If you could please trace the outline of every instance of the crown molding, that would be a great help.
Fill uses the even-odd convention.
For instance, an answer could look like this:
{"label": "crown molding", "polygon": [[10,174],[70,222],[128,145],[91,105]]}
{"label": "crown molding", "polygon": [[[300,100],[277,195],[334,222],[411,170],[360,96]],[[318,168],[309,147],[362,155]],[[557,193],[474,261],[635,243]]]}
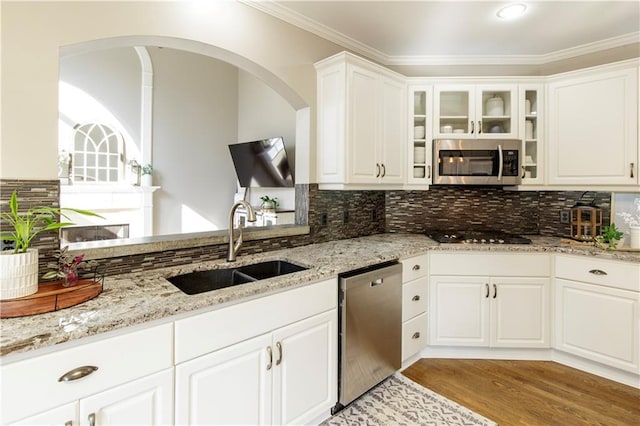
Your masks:
{"label": "crown molding", "polygon": [[356,52],[382,64],[394,66],[447,65],[540,65],[606,50],[627,45],[640,43],[640,32],[635,32],[540,55],[417,55],[397,56],[389,55],[296,12],[279,3],[272,0],[237,0],[240,2],[339,45],[351,51]]}

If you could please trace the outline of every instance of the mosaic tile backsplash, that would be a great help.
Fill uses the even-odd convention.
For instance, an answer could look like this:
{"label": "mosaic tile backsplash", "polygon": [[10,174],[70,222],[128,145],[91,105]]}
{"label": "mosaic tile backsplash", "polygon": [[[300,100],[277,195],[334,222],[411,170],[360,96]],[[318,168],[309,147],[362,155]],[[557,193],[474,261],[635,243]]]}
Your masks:
{"label": "mosaic tile backsplash", "polygon": [[[474,228],[497,229],[522,234],[539,234],[547,236],[564,236],[568,234],[568,225],[559,223],[560,211],[570,209],[584,192],[530,191],[519,192],[490,187],[432,187],[427,191],[320,191],[317,184],[296,185],[296,223],[309,225],[311,234],[244,242],[242,254],[252,254],[334,240],[392,232],[422,233],[429,229],[441,228],[464,229]],[[101,262],[109,275],[225,258],[227,248],[225,244],[103,259]],[[55,181],[0,180],[0,211],[6,211],[12,190],[18,190],[21,209],[37,205],[59,206],[59,182]],[[55,233],[41,236],[33,245],[40,250],[40,269],[43,274],[60,242]],[[595,193],[597,203],[602,209],[606,225],[609,220],[611,204],[611,192]]]}
{"label": "mosaic tile backsplash", "polygon": [[[547,236],[567,236],[569,232],[569,224],[560,223],[560,211],[569,209],[580,199],[584,192],[536,191],[511,191],[496,187],[442,186],[433,186],[427,191],[387,191],[386,196],[386,232],[399,232],[422,233],[429,229],[495,229],[520,234],[537,234]],[[596,204],[603,209],[603,219],[605,226],[609,221],[611,202],[611,193],[607,192],[590,193],[586,194],[589,198],[595,196]]]}

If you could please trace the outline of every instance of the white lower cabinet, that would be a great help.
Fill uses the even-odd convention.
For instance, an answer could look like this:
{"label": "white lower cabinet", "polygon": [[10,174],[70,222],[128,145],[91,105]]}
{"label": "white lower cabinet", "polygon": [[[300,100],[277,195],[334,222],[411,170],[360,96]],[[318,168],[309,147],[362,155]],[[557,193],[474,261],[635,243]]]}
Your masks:
{"label": "white lower cabinet", "polygon": [[[173,403],[172,324],[165,324],[104,339],[5,365],[1,368],[2,398],[1,424],[102,425],[163,425],[173,423]],[[128,351],[123,354],[124,347]]]}
{"label": "white lower cabinet", "polygon": [[[524,348],[546,348],[550,347],[549,294],[549,278],[545,275],[549,273],[549,260],[547,256],[524,255],[432,254],[431,271],[439,274],[430,276],[430,296],[429,345]],[[510,275],[524,274],[528,276],[468,276],[473,271]],[[451,275],[439,275],[448,271]]]}
{"label": "white lower cabinet", "polygon": [[428,293],[429,285],[428,268],[429,254],[425,254],[406,259],[401,261],[403,268],[402,305],[402,358],[403,362],[417,354],[426,347],[427,343],[428,319],[427,311],[428,303]]}
{"label": "white lower cabinet", "polygon": [[336,401],[336,378],[337,310],[332,310],[278,329],[273,332],[256,337],[186,362],[176,367],[176,424],[301,424],[318,417]]}
{"label": "white lower cabinet", "polygon": [[167,370],[80,400],[79,410],[80,416],[79,424],[94,425],[110,425],[114,426],[123,425],[169,425],[173,423],[173,368]]}
{"label": "white lower cabinet", "polygon": [[627,262],[620,262],[568,256],[557,256],[556,265],[555,300],[555,349],[640,375],[640,265]]}

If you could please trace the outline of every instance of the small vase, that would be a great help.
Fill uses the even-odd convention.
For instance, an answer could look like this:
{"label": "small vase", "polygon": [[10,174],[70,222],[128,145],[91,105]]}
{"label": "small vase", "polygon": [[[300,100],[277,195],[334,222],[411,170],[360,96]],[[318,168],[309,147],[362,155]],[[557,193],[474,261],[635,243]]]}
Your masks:
{"label": "small vase", "polygon": [[630,225],[630,248],[635,249],[640,249],[640,225]]}

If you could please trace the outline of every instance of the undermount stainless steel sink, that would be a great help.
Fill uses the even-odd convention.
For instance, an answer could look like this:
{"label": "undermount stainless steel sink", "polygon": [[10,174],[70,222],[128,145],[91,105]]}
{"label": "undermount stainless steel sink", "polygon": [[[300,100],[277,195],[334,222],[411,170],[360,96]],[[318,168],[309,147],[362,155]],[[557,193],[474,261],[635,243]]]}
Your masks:
{"label": "undermount stainless steel sink", "polygon": [[232,268],[215,269],[204,271],[197,271],[167,278],[168,281],[186,294],[191,295],[238,285],[269,278],[306,270],[309,268],[281,260],[273,260]]}

